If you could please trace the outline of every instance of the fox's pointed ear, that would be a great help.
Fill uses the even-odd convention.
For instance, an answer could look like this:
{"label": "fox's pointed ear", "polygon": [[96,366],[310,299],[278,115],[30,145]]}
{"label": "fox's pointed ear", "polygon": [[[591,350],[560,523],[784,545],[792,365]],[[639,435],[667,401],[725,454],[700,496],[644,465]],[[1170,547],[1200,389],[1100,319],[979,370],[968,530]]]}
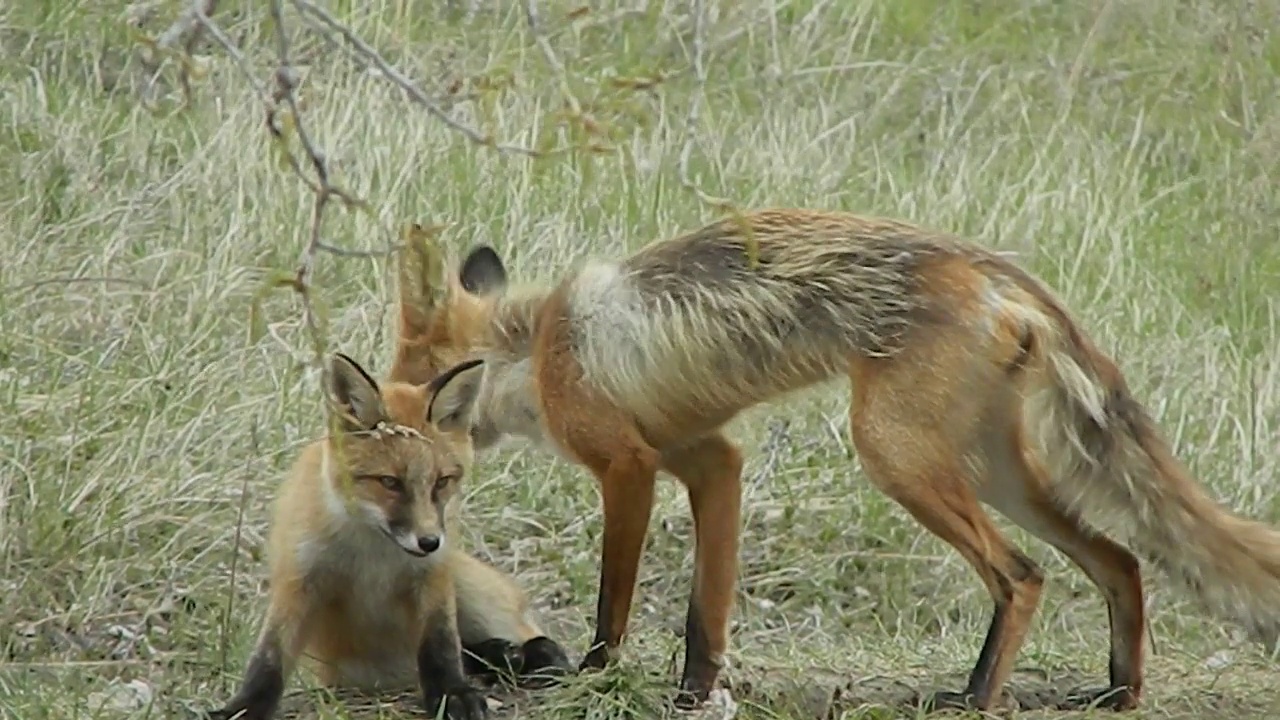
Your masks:
{"label": "fox's pointed ear", "polygon": [[475,295],[486,295],[504,290],[508,283],[508,276],[502,260],[493,248],[487,245],[482,245],[473,249],[464,260],[460,268],[458,279],[464,290]]}
{"label": "fox's pointed ear", "polygon": [[348,432],[372,429],[387,418],[386,412],[377,383],[357,362],[342,353],[335,353],[328,361],[328,389],[341,414],[341,427]]}
{"label": "fox's pointed ear", "polygon": [[483,360],[475,359],[458,364],[447,370],[429,383],[426,390],[431,394],[427,410],[427,421],[445,432],[455,432],[469,429],[476,411],[484,376]]}

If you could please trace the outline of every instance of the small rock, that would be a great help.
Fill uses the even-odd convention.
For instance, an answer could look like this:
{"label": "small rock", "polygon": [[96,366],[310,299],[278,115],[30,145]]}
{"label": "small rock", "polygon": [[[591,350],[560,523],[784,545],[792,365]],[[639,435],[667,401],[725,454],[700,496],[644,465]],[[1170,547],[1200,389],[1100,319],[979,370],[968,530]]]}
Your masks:
{"label": "small rock", "polygon": [[710,692],[704,708],[703,716],[709,719],[724,720],[732,720],[737,716],[738,706],[729,691],[723,688],[718,688]]}
{"label": "small rock", "polygon": [[122,640],[133,640],[137,639],[137,634],[131,629],[123,625],[116,624],[108,627],[106,633],[110,637]]}
{"label": "small rock", "polygon": [[125,713],[134,713],[150,705],[153,699],[154,694],[150,685],[138,678],[125,683],[113,683],[103,691],[92,693],[89,698],[89,704],[99,710],[110,710]]}
{"label": "small rock", "polygon": [[1214,671],[1219,671],[1233,664],[1234,659],[1231,653],[1226,650],[1222,650],[1215,653],[1205,660],[1203,664],[1207,669]]}

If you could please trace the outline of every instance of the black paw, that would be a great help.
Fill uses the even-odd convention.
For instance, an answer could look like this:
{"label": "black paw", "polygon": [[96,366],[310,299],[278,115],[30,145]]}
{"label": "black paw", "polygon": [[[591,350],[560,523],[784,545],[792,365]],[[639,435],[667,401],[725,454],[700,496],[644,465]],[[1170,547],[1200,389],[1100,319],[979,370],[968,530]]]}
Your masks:
{"label": "black paw", "polygon": [[463,669],[465,674],[487,682],[495,682],[499,680],[512,678],[520,671],[523,661],[524,653],[520,647],[504,639],[495,638],[477,644],[463,646]]}
{"label": "black paw", "polygon": [[603,643],[599,643],[592,648],[583,658],[579,665],[579,671],[603,670],[609,663],[610,659],[610,654]]}
{"label": "black paw", "polygon": [[[442,717],[448,720],[485,720],[488,715],[488,707],[484,694],[475,688],[467,686],[441,692],[430,692],[426,694],[424,705],[428,716],[432,718]],[[439,712],[443,706],[444,713]]]}
{"label": "black paw", "polygon": [[1106,687],[1077,690],[1069,693],[1065,700],[1058,704],[1057,709],[1064,710],[1075,710],[1098,709],[1116,711],[1126,711],[1135,709],[1138,705],[1139,695],[1128,687]]}
{"label": "black paw", "polygon": [[689,710],[699,707],[707,700],[717,681],[719,673],[719,666],[706,662],[686,662],[683,674],[675,700],[675,704],[678,709]]}
{"label": "black paw", "polygon": [[673,699],[673,703],[676,709],[684,711],[691,711],[700,708],[708,699],[710,692],[710,688],[701,686],[687,680],[682,682]]}
{"label": "black paw", "polygon": [[558,679],[573,673],[574,668],[562,646],[544,635],[527,641],[520,649],[521,661],[519,672],[521,677],[521,684],[533,688],[544,687],[554,683]]}
{"label": "black paw", "polygon": [[950,711],[970,712],[982,709],[977,704],[973,695],[967,692],[939,691],[927,696],[919,706],[927,713]]}

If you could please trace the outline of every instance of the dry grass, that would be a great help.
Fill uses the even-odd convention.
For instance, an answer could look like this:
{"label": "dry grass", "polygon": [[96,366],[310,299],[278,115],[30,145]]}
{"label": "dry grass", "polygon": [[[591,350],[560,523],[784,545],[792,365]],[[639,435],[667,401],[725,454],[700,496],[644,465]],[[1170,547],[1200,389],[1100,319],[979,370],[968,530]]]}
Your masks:
{"label": "dry grass", "polygon": [[[213,46],[192,107],[147,113],[127,86],[121,4],[11,3],[0,26],[0,89],[9,121],[0,132],[0,614],[6,663],[0,670],[0,711],[12,718],[173,717],[221,703],[239,680],[261,609],[266,504],[295,447],[320,431],[318,392],[295,299],[276,293],[262,307],[268,333],[248,343],[249,305],[268,271],[291,268],[308,233],[309,191],[272,159],[258,101],[226,55]],[[706,191],[746,206],[793,205],[852,209],[919,220],[1015,252],[1060,291],[1103,347],[1112,350],[1191,468],[1223,501],[1252,517],[1280,521],[1275,488],[1280,420],[1280,256],[1275,235],[1280,138],[1280,43],[1275,2],[1094,3],[752,1],[708,4],[708,86],[690,171]],[[402,220],[452,223],[445,242],[456,249],[491,241],[522,276],[549,276],[592,253],[620,253],[714,216],[678,183],[677,166],[694,78],[688,72],[646,93],[610,89],[606,78],[685,69],[690,25],[684,3],[649,3],[641,13],[607,20],[623,3],[603,2],[570,27],[564,3],[542,9],[578,98],[601,107],[619,153],[541,163],[476,148],[314,39],[299,41],[306,119],[340,183],[375,203],[373,215],[333,212],[328,241],[357,251],[386,248]],[[847,394],[826,388],[744,417],[733,433],[750,448],[741,594],[728,673],[742,718],[850,718],[887,718],[911,691],[958,684],[975,657],[990,613],[985,591],[961,559],[863,481],[843,428]],[[483,460],[465,501],[472,547],[522,578],[558,637],[580,654],[590,638],[601,526],[593,482],[536,450],[507,450]],[[330,6],[432,93],[459,81],[512,76],[517,85],[488,103],[492,126],[502,138],[532,143],[561,99],[554,74],[526,31],[517,4],[488,3],[469,21],[449,17],[443,3],[373,2]],[[623,663],[603,678],[505,702],[513,718],[659,717],[674,674],[690,570],[690,525],[682,493],[663,483]],[[1154,637],[1145,717],[1273,717],[1280,707],[1273,663],[1149,573]],[[1094,683],[1106,676],[1106,611],[1081,573],[1042,544],[1010,532],[1051,574],[1041,612],[1021,658],[1020,690],[1031,706],[1079,675]],[[387,259],[320,257],[315,279],[333,346],[381,368],[389,361],[392,280]],[[267,78],[273,54],[263,3],[221,7],[218,19]],[[422,716],[414,707],[318,698],[306,715],[323,718]],[[171,2],[152,23],[163,27],[177,10]],[[474,123],[475,105],[453,110]]]}

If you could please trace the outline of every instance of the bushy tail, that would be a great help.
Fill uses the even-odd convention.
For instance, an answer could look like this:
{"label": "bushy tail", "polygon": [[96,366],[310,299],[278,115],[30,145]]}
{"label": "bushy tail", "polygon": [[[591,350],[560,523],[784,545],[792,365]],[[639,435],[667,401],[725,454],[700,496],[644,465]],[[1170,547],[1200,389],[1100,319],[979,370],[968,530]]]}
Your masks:
{"label": "bushy tail", "polygon": [[1272,650],[1280,633],[1280,530],[1239,517],[1213,500],[1187,473],[1143,406],[1132,397],[1118,368],[1084,337],[1060,308],[1049,307],[1036,338],[1049,391],[1029,399],[1028,428],[1053,473],[1057,498],[1089,522],[1128,542],[1132,549],[1193,592],[1215,615],[1241,623]]}
{"label": "bushy tail", "polygon": [[444,292],[445,261],[429,230],[413,224],[404,233],[405,247],[400,255],[397,277],[398,307],[398,326],[393,361],[388,376],[390,380],[418,384],[429,382],[438,372],[438,368],[433,367],[430,338],[434,313]]}

